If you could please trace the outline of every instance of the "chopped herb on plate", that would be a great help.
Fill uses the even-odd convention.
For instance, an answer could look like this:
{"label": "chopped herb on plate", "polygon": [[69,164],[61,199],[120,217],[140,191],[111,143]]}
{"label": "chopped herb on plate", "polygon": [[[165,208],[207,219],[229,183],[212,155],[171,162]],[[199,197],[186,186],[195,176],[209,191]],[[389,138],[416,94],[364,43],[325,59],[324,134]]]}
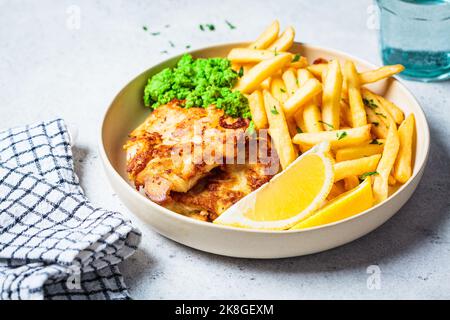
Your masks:
{"label": "chopped herb on plate", "polygon": [[244,71],[243,66],[241,66],[238,72],[238,76],[241,77],[244,75]]}
{"label": "chopped herb on plate", "polygon": [[387,118],[386,115],[378,112],[375,112],[375,114],[384,118]]}
{"label": "chopped herb on plate", "polygon": [[298,62],[299,61],[301,56],[299,54],[295,54],[294,59],[293,57],[292,62]]}
{"label": "chopped herb on plate", "polygon": [[343,132],[338,132],[336,135],[338,140],[340,140],[346,137],[347,136],[347,132],[345,131],[341,131]]}
{"label": "chopped herb on plate", "polygon": [[271,108],[271,113],[275,115],[278,115],[279,113],[276,107],[274,105],[272,109]]}
{"label": "chopped herb on plate", "polygon": [[334,126],[321,120],[318,120],[318,122],[323,124],[327,126],[332,129],[334,129]]}
{"label": "chopped herb on plate", "polygon": [[369,99],[363,98],[363,102],[365,106],[369,107],[370,109],[374,109],[378,107],[376,103],[371,99]]}
{"label": "chopped herb on plate", "polygon": [[377,175],[380,174],[376,171],[371,171],[373,172],[367,172],[363,174],[359,177],[360,180],[364,180],[365,178],[369,176]]}
{"label": "chopped herb on plate", "polygon": [[232,30],[237,28],[231,23],[227,20],[225,20],[225,22],[231,30]]}
{"label": "chopped herb on plate", "polygon": [[376,139],[373,139],[370,143],[370,144],[381,145],[383,144]]}

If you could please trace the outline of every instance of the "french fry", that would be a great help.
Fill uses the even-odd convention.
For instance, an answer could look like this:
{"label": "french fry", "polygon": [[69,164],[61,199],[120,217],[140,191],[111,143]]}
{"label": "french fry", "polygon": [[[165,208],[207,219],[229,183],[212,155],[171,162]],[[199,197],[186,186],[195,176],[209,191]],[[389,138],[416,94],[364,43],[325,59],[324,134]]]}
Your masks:
{"label": "french fry", "polygon": [[371,156],[357,159],[338,162],[334,164],[335,182],[351,176],[360,176],[366,173],[375,171],[382,155],[379,154]]}
{"label": "french fry", "polygon": [[323,72],[327,67],[329,65],[326,63],[322,63],[318,64],[313,64],[308,66],[307,69],[309,71],[313,74],[316,78],[321,79]]}
{"label": "french fry", "polygon": [[389,127],[389,126],[391,122],[395,122],[394,119],[381,102],[378,96],[373,93],[365,88],[362,88],[361,93],[363,98],[363,102],[365,106],[371,108],[380,119],[382,121]]}
{"label": "french fry", "polygon": [[250,93],[254,90],[258,88],[262,81],[271,76],[286,65],[291,59],[291,54],[281,53],[276,56],[268,60],[261,61],[257,64],[246,74],[240,79],[236,88],[243,93]]}
{"label": "french fry", "polygon": [[[292,118],[287,118],[286,120],[291,139],[299,132],[299,128],[294,117],[290,117]],[[298,154],[299,148],[300,147],[294,144],[293,145],[294,149],[297,154]]]}
{"label": "french fry", "polygon": [[260,85],[262,89],[270,90],[272,78],[270,77],[267,78],[263,81],[261,83],[261,85]]}
{"label": "french fry", "polygon": [[242,64],[238,63],[231,62],[233,63],[231,63],[231,67],[235,72],[239,72],[239,71],[242,66]]}
{"label": "french fry", "polygon": [[290,49],[294,41],[295,34],[295,30],[291,27],[287,27],[286,29],[277,40],[272,43],[267,49],[270,50],[277,52],[282,52],[286,51]]}
{"label": "french fry", "polygon": [[294,61],[294,58],[289,65],[289,67],[296,69],[306,68],[308,65],[308,61],[306,57],[302,56],[301,55],[298,61]]}
{"label": "french fry", "polygon": [[390,174],[388,180],[388,184],[389,186],[393,186],[396,185],[397,181],[392,175],[393,174]]}
{"label": "french fry", "polygon": [[260,50],[245,48],[233,48],[229,53],[227,57],[233,63],[256,63],[273,58],[277,54],[272,51],[268,50]]}
{"label": "french fry", "polygon": [[400,143],[398,134],[397,129],[394,125],[390,125],[388,135],[385,144],[384,150],[380,161],[378,165],[376,170],[378,173],[373,180],[373,186],[374,196],[376,203],[378,203],[384,200],[388,197],[388,181],[390,173],[394,165],[398,152]]}
{"label": "french fry", "polygon": [[299,87],[303,86],[306,82],[306,81],[310,79],[314,79],[314,78],[313,74],[306,69],[302,68],[302,69],[297,70],[297,82]]}
{"label": "french fry", "polygon": [[298,82],[296,77],[295,72],[292,68],[289,68],[283,73],[282,78],[284,82],[287,92],[289,96],[292,96],[298,88],[297,82]]}
{"label": "french fry", "polygon": [[377,95],[375,95],[378,99],[379,101],[386,111],[388,111],[391,116],[397,124],[401,124],[403,122],[404,118],[404,114],[402,110],[392,102],[381,96]]}
{"label": "french fry", "polygon": [[361,96],[359,79],[354,63],[350,61],[346,61],[344,69],[345,77],[346,77],[348,93],[350,109],[352,114],[352,123],[353,127],[359,127],[367,124],[366,113],[364,107],[363,101]]}
{"label": "french fry", "polygon": [[317,104],[314,103],[314,102],[310,102],[304,107],[303,112],[303,116],[305,127],[305,132],[319,132],[323,131],[322,118],[320,109]]}
{"label": "french fry", "polygon": [[[303,115],[303,119],[304,127],[302,127],[304,132],[318,132],[323,131],[322,118],[321,111],[318,105],[318,99],[320,95],[316,95],[312,100],[305,105],[302,115]],[[299,86],[303,86],[310,79],[315,79],[312,73],[305,69],[301,69],[297,71],[297,77]]]}
{"label": "french fry", "polygon": [[341,122],[344,124],[350,127],[353,127],[352,122],[352,116],[351,111],[349,106],[346,102],[345,100],[341,99],[340,104],[340,108],[341,116],[340,114]]}
{"label": "french fry", "polygon": [[322,78],[323,80],[322,107],[322,121],[332,126],[325,126],[325,130],[335,130],[339,129],[340,125],[340,105],[342,85],[342,75],[340,67],[338,60],[332,60],[328,65],[327,71]]}
{"label": "french fry", "polygon": [[277,77],[274,77],[271,82],[271,89],[270,91],[273,97],[274,97],[279,101],[283,103],[289,98],[289,94],[288,93],[284,82],[281,78]]}
{"label": "french fry", "polygon": [[413,145],[415,122],[414,114],[410,114],[403,122],[400,126],[398,130],[400,145],[397,157],[394,168],[394,175],[395,179],[401,183],[406,183],[412,174],[412,157]]}
{"label": "french fry", "polygon": [[269,133],[272,139],[279,158],[282,169],[285,169],[290,163],[296,159],[297,155],[293,146],[286,121],[286,118],[278,100],[273,97],[266,89],[263,93],[265,108],[269,124]]}
{"label": "french fry", "polygon": [[344,179],[344,186],[346,191],[352,190],[352,189],[356,188],[359,184],[359,178],[356,176],[349,176],[345,178]]}
{"label": "french fry", "polygon": [[249,72],[254,65],[250,64],[244,64],[242,65],[243,71],[243,75],[244,75]]}
{"label": "french fry", "polygon": [[335,198],[346,191],[342,181],[338,181],[333,184],[329,194],[328,193],[327,200],[329,201]]}
{"label": "french fry", "polygon": [[372,130],[376,137],[380,139],[385,139],[387,136],[389,128],[388,127],[381,117],[378,116],[374,110],[368,107],[365,108],[366,112],[368,121],[372,124]]}
{"label": "french fry", "polygon": [[297,127],[297,133],[300,133],[307,132],[307,131],[303,116],[303,110],[301,110],[295,114],[294,117]]}
{"label": "french fry", "polygon": [[374,155],[377,154],[382,154],[384,146],[383,141],[378,140],[376,144],[366,144],[350,147],[339,149],[336,152],[336,161],[339,162],[356,159]]}
{"label": "french fry", "polygon": [[[284,108],[283,106],[285,101],[289,98],[289,94],[288,93],[284,82],[281,78],[277,77],[272,80],[271,85],[271,92],[272,96],[276,98],[280,103],[282,109]],[[295,119],[292,117],[286,117],[286,122],[288,126],[289,132],[291,137],[295,136],[298,132],[297,131],[297,127]],[[294,144],[294,149],[297,153],[298,147]]]}
{"label": "french fry", "polygon": [[360,127],[343,130],[326,131],[315,133],[300,133],[293,137],[293,142],[302,146],[307,149],[323,141],[329,141],[333,149],[337,149],[345,147],[355,146],[367,142],[371,139],[370,130],[371,124]]}
{"label": "french fry", "polygon": [[395,65],[392,65],[384,66],[375,70],[368,71],[360,73],[359,77],[361,84],[366,84],[375,82],[383,79],[388,78],[403,71],[404,70],[404,66],[399,64]]}
{"label": "french fry", "polygon": [[288,117],[292,116],[303,106],[309,101],[322,91],[322,86],[320,82],[316,79],[310,79],[302,86],[285,102],[284,107],[285,112]]}
{"label": "french fry", "polygon": [[279,33],[279,23],[276,19],[257,39],[256,41],[249,45],[249,48],[254,49],[265,49],[271,45],[277,38]]}
{"label": "french fry", "polygon": [[248,98],[250,111],[251,111],[252,119],[257,129],[261,129],[268,128],[268,122],[266,113],[264,105],[264,100],[261,91],[257,90],[250,94]]}

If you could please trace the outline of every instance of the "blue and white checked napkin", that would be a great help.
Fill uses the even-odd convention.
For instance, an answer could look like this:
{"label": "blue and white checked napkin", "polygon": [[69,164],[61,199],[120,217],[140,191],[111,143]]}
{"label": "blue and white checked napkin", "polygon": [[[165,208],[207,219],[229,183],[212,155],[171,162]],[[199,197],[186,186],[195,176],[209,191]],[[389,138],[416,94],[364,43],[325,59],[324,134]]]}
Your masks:
{"label": "blue and white checked napkin", "polygon": [[86,199],[75,175],[69,135],[63,120],[58,119],[24,127],[11,129],[0,132],[0,299],[125,299],[130,298],[117,264],[133,254],[140,240],[141,234],[120,213],[106,210],[95,206]]}

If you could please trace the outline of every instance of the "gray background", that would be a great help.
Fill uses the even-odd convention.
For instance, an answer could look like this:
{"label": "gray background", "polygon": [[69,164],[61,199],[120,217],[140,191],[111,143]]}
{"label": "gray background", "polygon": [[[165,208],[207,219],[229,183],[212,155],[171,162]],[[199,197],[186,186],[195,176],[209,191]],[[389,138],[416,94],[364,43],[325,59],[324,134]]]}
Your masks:
{"label": "gray background", "polygon": [[[131,216],[108,185],[98,159],[97,140],[102,114],[116,93],[137,74],[167,57],[184,51],[186,45],[196,48],[219,43],[254,39],[273,18],[278,18],[283,27],[292,24],[297,32],[296,40],[346,51],[376,64],[380,63],[371,1],[352,0],[302,1],[216,1],[112,1],[0,0],[0,128],[6,128],[58,116],[79,127],[79,136],[75,152],[75,166],[87,195],[92,201]],[[289,259],[262,261],[227,258],[200,252],[167,240],[136,221],[143,233],[142,245],[134,256],[122,264],[121,268],[134,298],[272,298],[276,299],[295,298],[450,298],[450,144],[449,137],[450,117],[449,104],[450,82],[427,84],[406,82],[425,110],[431,129],[431,155],[422,182],[413,197],[396,216],[374,232],[345,246],[319,254]],[[369,290],[367,286],[367,267],[378,264],[381,271],[381,289]],[[79,30],[70,23],[70,5],[76,5],[81,11],[81,24]],[[197,26],[201,23],[215,23],[215,32],[201,32]],[[231,31],[225,23],[225,18],[237,26]],[[152,36],[149,32],[161,32],[160,36]],[[145,24],[149,31],[142,30]]]}

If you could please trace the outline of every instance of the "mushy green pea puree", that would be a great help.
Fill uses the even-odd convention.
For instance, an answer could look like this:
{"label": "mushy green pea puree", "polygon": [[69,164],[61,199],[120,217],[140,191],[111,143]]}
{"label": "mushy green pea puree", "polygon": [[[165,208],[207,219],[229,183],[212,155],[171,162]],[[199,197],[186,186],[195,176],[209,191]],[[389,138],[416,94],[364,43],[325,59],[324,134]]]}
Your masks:
{"label": "mushy green pea puree", "polygon": [[226,114],[232,117],[252,118],[251,117],[247,98],[240,91],[232,91],[232,88],[238,79],[238,73],[232,70],[230,60],[223,58],[194,59],[191,55],[185,54],[178,62],[175,68],[167,68],[163,70],[149,79],[144,91],[144,101],[146,106],[154,109],[175,99],[184,100],[184,108],[197,107],[201,107],[205,108],[211,105],[215,105],[219,109],[223,109]]}

